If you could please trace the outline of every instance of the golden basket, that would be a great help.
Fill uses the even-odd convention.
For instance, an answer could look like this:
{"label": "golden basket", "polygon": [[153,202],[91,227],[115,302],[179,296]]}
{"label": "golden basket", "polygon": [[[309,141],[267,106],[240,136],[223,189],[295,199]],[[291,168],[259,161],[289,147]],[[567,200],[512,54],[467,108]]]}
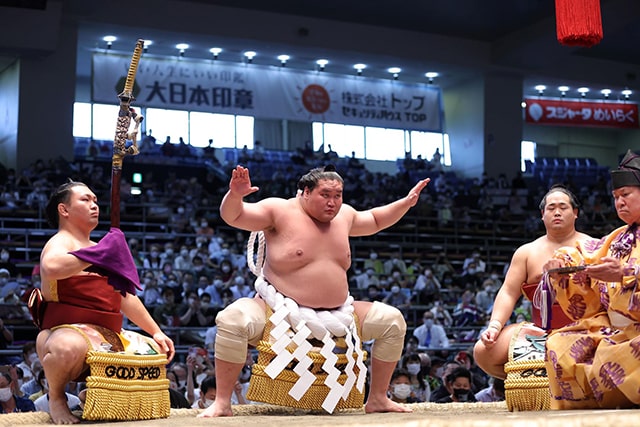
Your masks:
{"label": "golden basket", "polygon": [[[253,366],[246,398],[250,400],[300,409],[318,410],[322,409],[322,404],[330,390],[324,383],[327,375],[322,368],[325,358],[318,351],[312,351],[307,354],[312,359],[312,364],[309,368],[310,372],[315,375],[316,379],[308,390],[298,401],[288,394],[291,389],[300,377],[293,371],[296,365],[296,360],[292,361],[274,380],[265,373],[265,369],[277,355],[272,351],[269,339],[272,323],[268,321],[263,336],[257,347],[258,352],[258,361]],[[363,408],[364,396],[354,385],[346,399],[340,399],[335,409]],[[338,382],[344,386],[347,379],[344,369],[348,363],[346,355],[337,353],[336,367],[341,373],[338,378]],[[337,349],[344,345],[344,339],[336,338]],[[360,373],[358,367],[354,365],[354,372],[356,376]],[[268,319],[271,314],[271,309],[267,309]],[[353,358],[357,361],[357,355],[354,351]],[[295,348],[288,348],[292,353]],[[367,354],[363,351],[365,361]]]}
{"label": "golden basket", "polygon": [[505,398],[507,405],[509,411],[527,411],[550,410],[550,405],[551,397],[548,378],[544,360],[538,359],[534,360],[524,360],[510,361],[506,363],[504,368],[507,375],[505,382]]}
{"label": "golden basket", "polygon": [[89,351],[86,361],[90,367],[90,376],[86,378],[87,388],[86,401],[84,407],[82,417],[88,420],[138,420],[162,418],[167,418],[170,414],[169,381],[166,377],[166,369],[167,359],[165,354],[151,355],[139,355],[107,352]]}

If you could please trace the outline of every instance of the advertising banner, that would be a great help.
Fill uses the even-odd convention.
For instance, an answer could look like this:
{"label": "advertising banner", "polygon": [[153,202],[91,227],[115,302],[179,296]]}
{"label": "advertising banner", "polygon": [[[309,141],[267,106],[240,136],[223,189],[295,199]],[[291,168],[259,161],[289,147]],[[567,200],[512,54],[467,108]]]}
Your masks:
{"label": "advertising banner", "polygon": [[525,122],[534,124],[580,126],[628,128],[638,128],[638,105],[630,102],[596,101],[587,101],[556,99],[543,99],[525,98],[526,105]]}
{"label": "advertising banner", "polygon": [[[443,132],[443,121],[441,90],[436,86],[426,84],[410,84],[399,81],[333,74],[327,72],[295,70],[281,67],[180,58],[146,58],[142,56],[137,72],[134,91],[137,106],[253,116],[260,119],[286,119],[298,121],[310,121],[436,132]],[[93,57],[92,102],[114,104],[118,102],[117,95],[121,90],[131,58],[110,53],[95,53]]]}

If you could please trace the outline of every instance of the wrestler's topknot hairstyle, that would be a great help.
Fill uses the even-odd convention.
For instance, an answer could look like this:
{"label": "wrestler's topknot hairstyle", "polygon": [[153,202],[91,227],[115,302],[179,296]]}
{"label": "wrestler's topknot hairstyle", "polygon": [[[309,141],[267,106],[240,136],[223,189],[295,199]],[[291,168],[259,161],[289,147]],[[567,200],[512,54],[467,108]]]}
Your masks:
{"label": "wrestler's topknot hairstyle", "polygon": [[54,228],[58,228],[59,225],[58,203],[69,203],[72,188],[76,186],[86,186],[86,184],[78,181],[74,181],[69,178],[67,182],[59,186],[51,195],[46,206],[45,212],[48,223]]}
{"label": "wrestler's topknot hairstyle", "polygon": [[342,184],[344,184],[342,177],[337,173],[334,165],[330,164],[325,166],[312,169],[306,174],[301,177],[297,185],[297,189],[303,191],[307,187],[311,192],[320,180],[334,180],[338,181]]}
{"label": "wrestler's topknot hairstyle", "polygon": [[565,194],[569,197],[570,203],[573,208],[579,210],[580,204],[577,198],[567,187],[562,184],[553,184],[549,190],[543,197],[539,205],[539,210],[542,211],[544,210],[547,202],[547,198],[551,193],[556,192],[561,192]]}

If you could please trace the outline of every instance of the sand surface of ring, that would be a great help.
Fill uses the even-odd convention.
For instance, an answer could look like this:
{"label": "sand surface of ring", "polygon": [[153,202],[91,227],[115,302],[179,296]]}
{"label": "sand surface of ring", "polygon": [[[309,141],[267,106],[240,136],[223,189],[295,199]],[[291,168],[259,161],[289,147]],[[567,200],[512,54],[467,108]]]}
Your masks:
{"label": "sand surface of ring", "polygon": [[[637,426],[640,419],[640,410],[590,410],[509,412],[504,401],[495,403],[441,404],[426,403],[406,405],[415,411],[411,413],[396,413],[366,414],[360,410],[349,410],[328,414],[322,412],[297,410],[269,405],[242,405],[234,406],[234,417],[220,418],[198,418],[199,410],[171,409],[171,417],[164,419],[129,421],[82,421],[81,425],[91,425],[107,427],[125,426],[156,427],[178,427],[187,426],[204,427],[213,426],[272,427],[286,427],[311,426],[316,427],[357,426],[456,427],[546,427],[550,426],[573,427],[614,427]],[[50,417],[45,413],[10,414],[0,415],[0,426],[33,426],[52,425]]]}

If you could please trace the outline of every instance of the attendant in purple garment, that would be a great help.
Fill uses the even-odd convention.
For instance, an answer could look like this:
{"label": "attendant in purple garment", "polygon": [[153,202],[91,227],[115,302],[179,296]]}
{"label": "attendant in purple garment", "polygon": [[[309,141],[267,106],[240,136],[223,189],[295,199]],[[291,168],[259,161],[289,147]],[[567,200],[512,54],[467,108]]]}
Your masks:
{"label": "attendant in purple garment", "polygon": [[[44,246],[40,260],[42,287],[41,291],[42,301],[34,319],[42,328],[37,338],[37,349],[49,386],[49,405],[51,418],[55,424],[70,424],[80,422],[70,411],[66,402],[65,387],[69,382],[82,377],[88,369],[85,359],[89,350],[122,351],[141,354],[165,353],[170,361],[174,354],[173,342],[163,333],[135,293],[139,283],[137,272],[123,233],[114,227],[97,243],[91,240],[90,234],[99,223],[99,210],[96,196],[84,183],[69,181],[54,191],[46,207],[48,221],[59,230]],[[122,330],[123,314],[152,338]]]}

